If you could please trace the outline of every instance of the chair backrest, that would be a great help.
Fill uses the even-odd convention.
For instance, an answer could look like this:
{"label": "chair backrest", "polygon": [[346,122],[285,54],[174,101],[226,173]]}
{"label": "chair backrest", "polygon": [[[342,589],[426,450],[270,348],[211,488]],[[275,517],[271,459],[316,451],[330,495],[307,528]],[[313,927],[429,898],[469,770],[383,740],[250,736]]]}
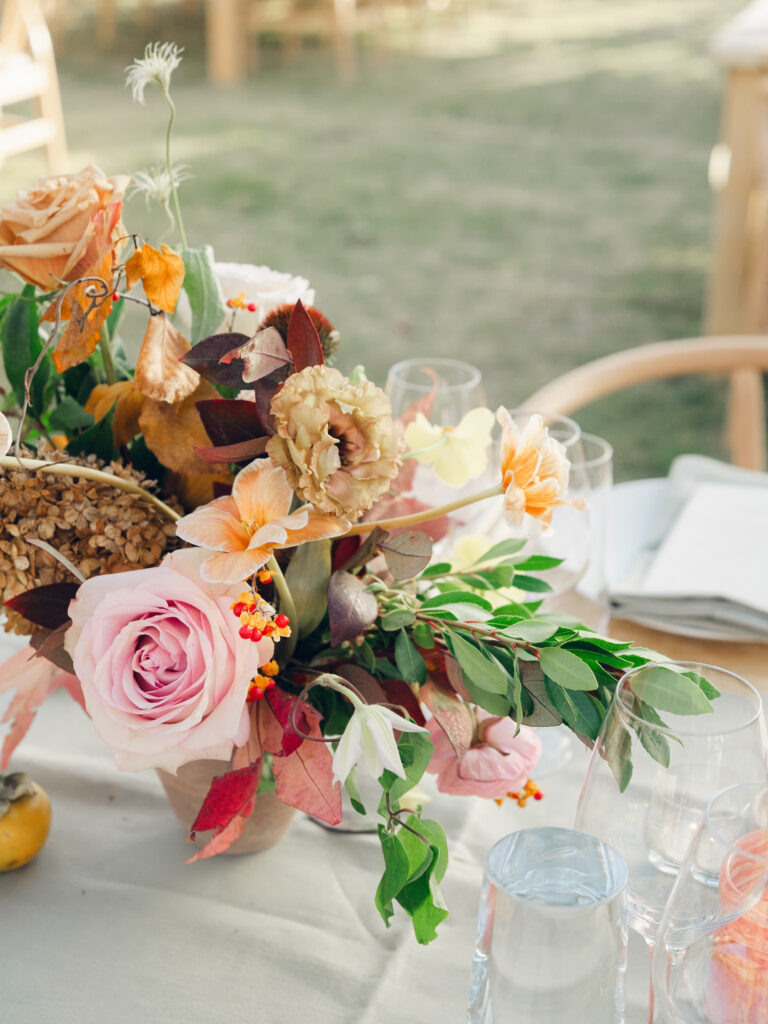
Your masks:
{"label": "chair backrest", "polygon": [[728,439],[734,464],[764,470],[766,453],[766,420],[761,374],[768,372],[768,336],[732,336],[687,339],[653,343],[615,353],[588,363],[557,378],[528,398],[524,404],[528,408],[557,413],[568,414],[602,397],[648,381],[692,374],[729,374],[733,381],[731,406],[729,412]]}

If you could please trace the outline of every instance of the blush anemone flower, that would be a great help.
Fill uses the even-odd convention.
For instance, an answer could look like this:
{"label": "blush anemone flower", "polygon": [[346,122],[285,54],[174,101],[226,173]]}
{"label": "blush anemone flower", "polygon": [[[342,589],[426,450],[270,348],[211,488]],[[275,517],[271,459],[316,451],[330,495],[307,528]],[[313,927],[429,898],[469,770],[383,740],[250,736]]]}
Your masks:
{"label": "blush anemone flower", "polygon": [[456,427],[443,427],[431,424],[422,412],[418,412],[412,422],[407,425],[404,436],[409,450],[406,456],[424,464],[432,466],[437,476],[451,487],[460,488],[483,473],[487,465],[487,449],[491,442],[491,433],[494,422],[493,414],[488,408],[478,407],[467,412]]}
{"label": "blush anemone flower", "polygon": [[177,521],[176,527],[177,535],[186,542],[209,550],[211,554],[201,565],[201,576],[205,581],[220,583],[243,582],[264,566],[275,550],[341,534],[347,529],[348,523],[335,516],[321,514],[306,505],[290,514],[293,492],[284,470],[267,458],[255,460],[239,472],[234,481],[231,495],[218,498]]}
{"label": "blush anemone flower", "polygon": [[479,708],[475,708],[475,736],[469,750],[459,759],[448,737],[435,719],[430,719],[428,724],[435,750],[427,771],[437,775],[437,787],[440,792],[459,795],[473,795],[500,800],[509,793],[523,788],[541,753],[541,742],[535,730],[524,725],[517,731],[517,724],[510,718],[498,718]]}
{"label": "blush anemone flower", "polygon": [[570,465],[563,445],[550,436],[541,416],[533,413],[522,430],[504,407],[497,410],[497,419],[502,427],[501,454],[502,481],[504,490],[504,515],[509,524],[517,527],[522,525],[526,514],[538,519],[547,527],[551,522],[553,509],[560,505],[574,503],[565,499],[568,483]]}

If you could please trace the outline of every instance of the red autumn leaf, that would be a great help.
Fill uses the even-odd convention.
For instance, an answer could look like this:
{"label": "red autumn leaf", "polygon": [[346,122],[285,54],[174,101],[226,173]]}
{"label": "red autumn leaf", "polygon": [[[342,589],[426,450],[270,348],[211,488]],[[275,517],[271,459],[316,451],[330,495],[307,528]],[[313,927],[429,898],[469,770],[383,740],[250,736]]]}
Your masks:
{"label": "red autumn leaf", "polygon": [[29,621],[47,629],[54,630],[69,620],[68,604],[75,597],[79,584],[72,582],[58,582],[33,588],[15,596],[6,601],[6,606],[17,612]]}
{"label": "red autumn leaf", "polygon": [[262,768],[262,758],[244,768],[227,772],[214,778],[198,813],[191,827],[191,832],[206,831],[213,829],[222,830],[230,823],[235,815],[243,813],[244,806],[255,796],[258,789]]}
{"label": "red autumn leaf", "polygon": [[349,564],[361,546],[361,538],[358,535],[350,537],[343,537],[332,543],[332,571],[334,572],[344,568],[350,568]]}
{"label": "red autumn leaf", "polygon": [[[326,743],[308,739],[288,756],[275,759],[273,765],[277,795],[283,802],[332,825],[338,824],[341,820],[341,788],[333,781],[332,754]],[[307,705],[306,712],[310,735],[320,737],[319,712]]]}
{"label": "red autumn leaf", "polygon": [[[277,688],[266,691],[266,700],[274,716],[283,730],[280,747],[280,752],[285,755],[289,755],[300,746],[303,740],[302,733],[309,733],[309,728],[306,713],[310,707],[305,701],[296,709],[297,698]],[[294,707],[296,712],[294,717]]]}
{"label": "red autumn leaf", "polygon": [[453,690],[433,679],[429,679],[420,689],[420,696],[445,734],[459,759],[463,758],[471,746],[473,735],[473,723],[472,716],[467,706]]}
{"label": "red autumn leaf", "polygon": [[196,861],[209,858],[225,852],[241,835],[248,819],[253,811],[256,799],[255,794],[244,806],[240,812],[234,815],[227,825],[220,830],[195,854],[186,860],[186,865]]}
{"label": "red autumn leaf", "polygon": [[65,686],[70,694],[83,705],[79,682],[74,676],[62,671],[54,665],[42,659],[34,658],[31,649],[27,647],[6,660],[0,667],[0,693],[16,688],[16,692],[1,719],[0,723],[12,723],[3,743],[0,769],[6,769],[12,753],[18,744],[22,740],[34,719],[37,709],[48,696],[61,686]]}
{"label": "red autumn leaf", "polygon": [[220,398],[199,401],[196,406],[204,427],[213,446],[228,445],[250,440],[264,435],[267,431],[260,416],[259,409],[255,402],[242,399],[228,399]]}
{"label": "red autumn leaf", "polygon": [[289,322],[286,343],[294,364],[294,372],[299,372],[309,366],[323,364],[324,360],[322,348],[318,332],[300,299],[295,305]]}
{"label": "red autumn leaf", "polygon": [[202,461],[211,464],[217,464],[233,462],[250,461],[254,458],[265,453],[267,437],[259,437],[251,440],[220,446],[195,446],[195,452]]}
{"label": "red autumn leaf", "polygon": [[425,726],[425,719],[418,701],[409,685],[404,680],[392,679],[390,680],[383,680],[381,684],[386,695],[386,702],[403,708],[417,725]]}

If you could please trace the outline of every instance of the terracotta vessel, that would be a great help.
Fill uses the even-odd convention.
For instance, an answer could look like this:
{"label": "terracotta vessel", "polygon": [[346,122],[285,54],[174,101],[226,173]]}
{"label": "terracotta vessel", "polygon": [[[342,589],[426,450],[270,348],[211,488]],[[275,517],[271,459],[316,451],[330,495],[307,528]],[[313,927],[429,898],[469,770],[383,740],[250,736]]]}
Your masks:
{"label": "terracotta vessel", "polygon": [[[197,760],[181,766],[176,776],[158,768],[157,773],[173,810],[179,820],[188,832],[202,804],[213,778],[226,772],[230,767],[228,762],[216,760]],[[254,809],[239,839],[234,842],[226,852],[230,854],[240,854],[253,853],[269,848],[279,841],[287,829],[296,810],[285,804],[273,793],[265,793],[257,796]],[[199,833],[195,842],[198,847],[202,846],[212,837],[213,832]]]}

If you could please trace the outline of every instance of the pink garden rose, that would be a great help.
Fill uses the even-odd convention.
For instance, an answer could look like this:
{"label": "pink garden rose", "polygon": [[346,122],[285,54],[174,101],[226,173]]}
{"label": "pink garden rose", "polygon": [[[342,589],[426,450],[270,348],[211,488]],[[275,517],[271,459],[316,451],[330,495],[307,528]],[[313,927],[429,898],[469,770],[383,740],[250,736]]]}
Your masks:
{"label": "pink garden rose", "polygon": [[229,759],[234,745],[244,745],[250,728],[245,702],[249,686],[259,667],[271,659],[274,644],[268,637],[256,643],[239,637],[240,622],[230,610],[243,585],[212,585],[201,580],[199,569],[206,552],[186,548],[168,555],[158,567],[91,578],[82,584],[69,608],[72,624],[64,641],[81,684],[86,709],[102,739],[112,748],[118,769],[130,771],[159,767],[172,772],[185,763],[200,758]]}
{"label": "pink garden rose", "polygon": [[459,795],[475,795],[488,798],[501,799],[511,792],[522,789],[541,753],[541,742],[535,730],[523,725],[515,736],[517,725],[512,719],[495,717],[477,707],[474,712],[478,725],[478,737],[460,761],[446,735],[434,718],[427,722],[435,749],[427,771],[437,775],[437,786],[440,792]]}

